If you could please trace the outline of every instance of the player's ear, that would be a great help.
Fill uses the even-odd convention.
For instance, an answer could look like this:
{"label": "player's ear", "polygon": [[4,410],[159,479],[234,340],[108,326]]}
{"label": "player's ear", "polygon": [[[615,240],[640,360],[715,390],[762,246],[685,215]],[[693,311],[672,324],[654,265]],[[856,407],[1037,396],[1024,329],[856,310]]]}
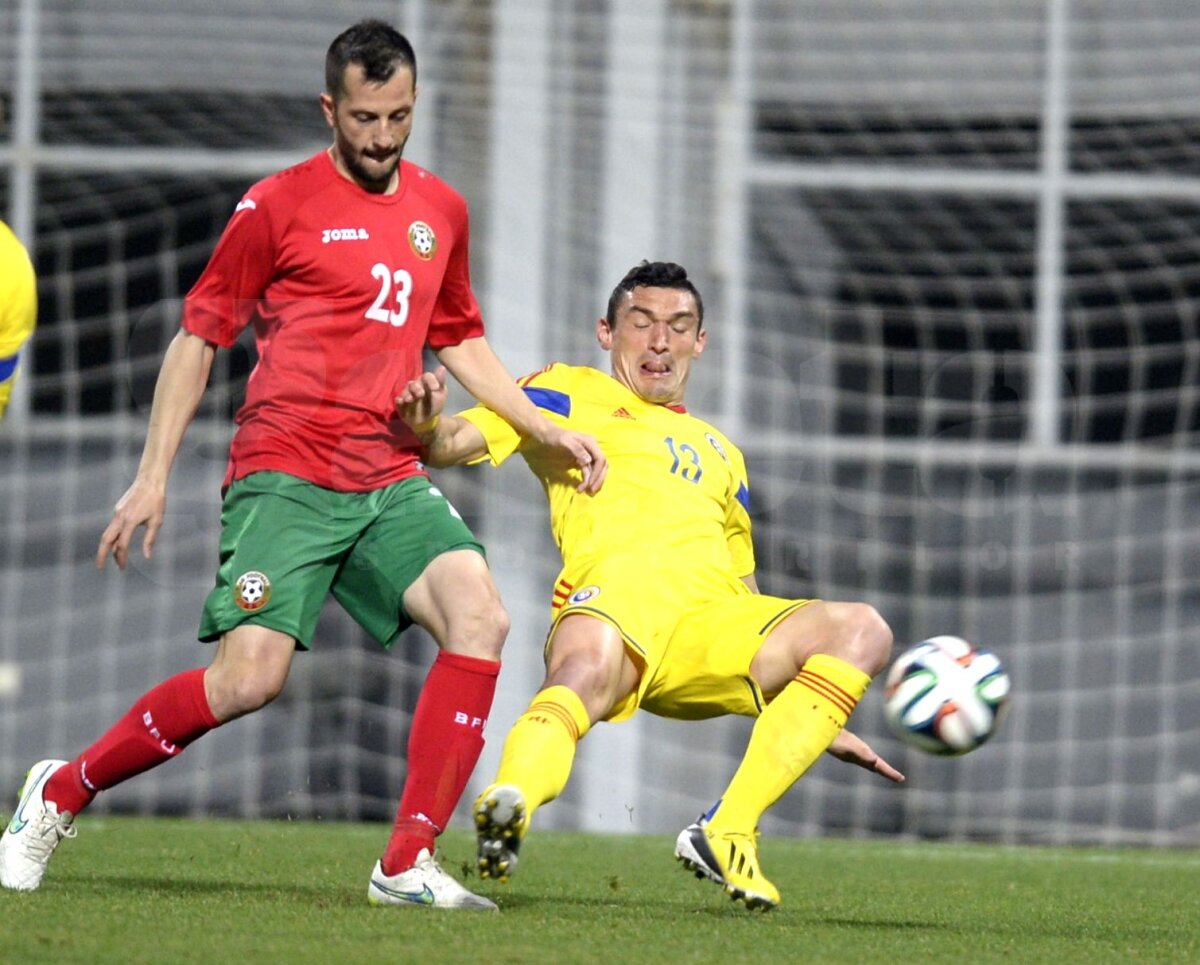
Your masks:
{"label": "player's ear", "polygon": [[698,334],[696,340],[693,350],[693,358],[699,356],[703,352],[707,342],[707,330],[701,329]]}
{"label": "player's ear", "polygon": [[328,126],[332,129],[335,125],[335,115],[336,105],[331,95],[323,91],[319,96],[319,102]]}
{"label": "player's ear", "polygon": [[596,333],[599,344],[606,351],[611,350],[613,334],[607,318],[601,317],[597,322],[596,329]]}

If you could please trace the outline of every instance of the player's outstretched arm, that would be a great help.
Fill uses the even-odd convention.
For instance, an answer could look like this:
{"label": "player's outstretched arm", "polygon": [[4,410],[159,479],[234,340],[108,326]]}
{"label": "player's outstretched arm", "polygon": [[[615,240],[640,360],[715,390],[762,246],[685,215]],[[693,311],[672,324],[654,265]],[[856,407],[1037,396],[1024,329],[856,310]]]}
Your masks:
{"label": "player's outstretched arm", "polygon": [[203,395],[215,356],[216,346],[199,337],[181,329],[167,349],[156,384],[145,445],[135,480],[116,504],[111,521],[101,536],[96,557],[96,566],[103,569],[110,553],[122,570],[127,566],[130,544],[137,527],[144,525],[143,554],[149,559],[164,517],[168,478],[184,434],[193,417]]}
{"label": "player's outstretched arm", "polygon": [[438,468],[464,464],[487,456],[487,444],[482,432],[467,420],[444,414],[443,410],[447,400],[446,369],[441,365],[435,372],[425,372],[417,379],[409,381],[402,387],[395,400],[398,415],[412,430],[424,447],[423,461],[431,467]]}
{"label": "player's outstretched arm", "polygon": [[521,390],[483,337],[477,337],[437,350],[438,358],[464,387],[479,401],[498,414],[523,436],[532,438],[545,445],[566,452],[582,471],[581,492],[594,493],[600,489],[607,471],[607,459],[595,439],[591,436],[557,426],[543,415]]}
{"label": "player's outstretched arm", "polygon": [[878,774],[891,781],[901,783],[905,781],[905,776],[881,757],[864,741],[844,728],[830,745],[827,752],[838,759],[864,768]]}

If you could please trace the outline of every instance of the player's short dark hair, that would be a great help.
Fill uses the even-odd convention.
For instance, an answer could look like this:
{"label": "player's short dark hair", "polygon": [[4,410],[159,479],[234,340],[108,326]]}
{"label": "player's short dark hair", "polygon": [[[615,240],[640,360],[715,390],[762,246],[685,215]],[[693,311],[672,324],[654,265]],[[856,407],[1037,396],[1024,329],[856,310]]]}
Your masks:
{"label": "player's short dark hair", "polygon": [[617,311],[622,298],[638,287],[650,287],[676,289],[689,292],[695,300],[698,319],[698,331],[703,329],[704,311],[703,303],[700,293],[688,276],[686,269],[676,263],[659,261],[653,262],[644,260],[629,271],[613,290],[609,298],[606,318],[610,328],[615,324]]}
{"label": "player's short dark hair", "polygon": [[341,33],[332,42],[327,53],[325,65],[326,92],[336,100],[343,91],[343,77],[348,66],[353,63],[362,67],[365,80],[372,83],[386,83],[400,66],[411,70],[414,86],[417,79],[416,55],[411,44],[406,37],[384,21],[376,19],[364,19]]}

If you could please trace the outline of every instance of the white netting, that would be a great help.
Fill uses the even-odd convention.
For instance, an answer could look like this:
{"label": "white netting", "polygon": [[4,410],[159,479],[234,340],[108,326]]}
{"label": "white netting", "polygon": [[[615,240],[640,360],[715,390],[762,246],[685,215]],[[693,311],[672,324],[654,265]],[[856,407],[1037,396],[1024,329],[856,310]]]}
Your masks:
{"label": "white netting", "polygon": [[[328,39],[360,15],[392,17],[417,43],[422,91],[412,152],[466,194],[473,211],[474,274],[496,346],[515,372],[555,359],[598,361],[590,332],[613,282],[643,256],[684,262],[705,292],[712,334],[689,401],[744,444],[752,476],[762,586],[781,595],[870,600],[889,618],[901,644],[942,632],[974,638],[1006,659],[1016,693],[1003,733],[976,754],[949,762],[914,756],[888,737],[873,690],[853,725],[911,773],[903,790],[824,761],[768,817],[767,831],[940,834],[1064,841],[1196,843],[1200,800],[1200,594],[1192,571],[1200,552],[1200,107],[1200,11],[1176,2],[1090,2],[678,1],[289,4],[286,15],[232,0],[173,14],[146,0],[28,0],[0,9],[0,77],[11,126],[0,133],[0,204],[32,243],[41,279],[42,318],[19,403],[0,432],[4,533],[0,571],[0,791],[15,790],[24,766],[41,756],[73,753],[163,675],[207,660],[193,628],[214,568],[219,477],[248,352],[221,353],[220,370],[175,471],[170,517],[155,560],[123,575],[93,571],[96,538],[136,467],[153,380],[185,294],[246,183],[327,143],[315,102]],[[384,656],[333,605],[278,704],[207,738],[176,762],[101,799],[117,809],[388,817],[403,774],[403,739],[432,645],[416,634]],[[748,721],[685,725],[651,719],[589,735],[567,794],[538,818],[541,825],[668,831],[712,802],[737,762]],[[547,590],[556,568],[538,488],[516,467],[443,473],[439,482],[484,537],[515,625],[480,780],[493,765],[502,734],[536,685]]]}

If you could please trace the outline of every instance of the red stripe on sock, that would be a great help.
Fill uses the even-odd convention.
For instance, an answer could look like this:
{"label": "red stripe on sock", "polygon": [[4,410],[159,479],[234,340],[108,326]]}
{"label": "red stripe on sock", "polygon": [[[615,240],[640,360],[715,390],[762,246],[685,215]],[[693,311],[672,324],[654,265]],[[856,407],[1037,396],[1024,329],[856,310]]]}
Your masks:
{"label": "red stripe on sock", "polygon": [[826,679],[810,672],[803,672],[794,679],[799,683],[821,696],[840,710],[848,717],[856,704],[844,691],[832,684]]}
{"label": "red stripe on sock", "polygon": [[574,718],[566,709],[555,703],[547,702],[539,702],[531,705],[523,716],[527,717],[542,714],[550,716],[561,722],[574,740],[578,742],[580,738],[579,728]]}
{"label": "red stripe on sock", "polygon": [[849,717],[857,703],[847,692],[826,678],[803,668],[795,681],[813,691],[827,700]]}

